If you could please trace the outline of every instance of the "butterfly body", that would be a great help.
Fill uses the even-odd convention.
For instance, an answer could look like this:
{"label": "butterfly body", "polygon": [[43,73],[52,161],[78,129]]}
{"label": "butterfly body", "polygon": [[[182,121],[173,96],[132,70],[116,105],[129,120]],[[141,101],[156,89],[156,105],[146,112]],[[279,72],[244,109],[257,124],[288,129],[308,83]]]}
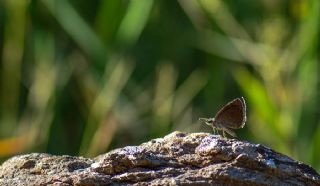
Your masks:
{"label": "butterfly body", "polygon": [[226,132],[232,136],[236,137],[236,135],[233,131],[232,129],[236,129],[243,128],[245,124],[246,120],[246,106],[245,101],[243,97],[241,97],[233,100],[225,105],[218,111],[214,118],[200,118],[200,120],[205,122],[207,124],[212,126],[214,130],[217,129],[217,130],[221,130]]}

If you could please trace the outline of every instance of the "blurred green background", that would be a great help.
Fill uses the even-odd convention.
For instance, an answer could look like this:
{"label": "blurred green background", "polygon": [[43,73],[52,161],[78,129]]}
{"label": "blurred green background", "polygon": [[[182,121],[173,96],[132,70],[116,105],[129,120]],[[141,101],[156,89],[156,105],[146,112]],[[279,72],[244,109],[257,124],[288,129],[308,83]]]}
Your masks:
{"label": "blurred green background", "polygon": [[196,132],[212,132],[211,128],[198,122],[198,117],[213,117],[217,110],[226,103],[237,97],[244,96],[248,107],[248,121],[245,128],[236,131],[240,139],[263,144],[312,166],[320,171],[320,142],[319,71],[320,0],[262,0],[258,1],[248,0],[237,1],[225,0],[156,0],[107,0],[103,1],[67,0],[2,0],[0,4],[0,154],[2,161],[16,154],[35,152],[46,152],[54,154],[65,154],[92,157],[115,148],[131,145],[137,145],[153,138],[161,137],[173,131]]}

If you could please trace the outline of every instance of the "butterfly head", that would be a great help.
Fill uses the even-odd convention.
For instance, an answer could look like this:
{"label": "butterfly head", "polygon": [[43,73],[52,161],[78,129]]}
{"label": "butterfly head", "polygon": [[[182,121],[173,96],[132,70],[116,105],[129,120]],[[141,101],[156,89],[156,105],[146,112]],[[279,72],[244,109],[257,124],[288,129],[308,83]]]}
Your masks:
{"label": "butterfly head", "polygon": [[208,125],[211,126],[215,120],[214,118],[199,118],[199,121]]}

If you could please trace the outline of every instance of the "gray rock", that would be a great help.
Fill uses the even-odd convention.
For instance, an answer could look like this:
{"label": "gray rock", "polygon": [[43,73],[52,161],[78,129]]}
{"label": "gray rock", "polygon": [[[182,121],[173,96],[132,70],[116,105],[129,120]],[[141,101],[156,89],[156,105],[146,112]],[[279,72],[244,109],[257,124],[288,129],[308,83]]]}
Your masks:
{"label": "gray rock", "polygon": [[189,133],[174,132],[162,138],[155,139],[137,146],[130,146],[114,150],[108,153],[99,156],[93,159],[80,157],[62,156],[35,153],[24,155],[16,156],[3,163],[0,167],[0,185],[53,185],[57,186],[82,185],[191,185],[286,185],[320,185],[320,175],[313,169],[307,165],[303,164],[260,144],[254,144],[247,142],[234,139],[228,139],[206,133]]}

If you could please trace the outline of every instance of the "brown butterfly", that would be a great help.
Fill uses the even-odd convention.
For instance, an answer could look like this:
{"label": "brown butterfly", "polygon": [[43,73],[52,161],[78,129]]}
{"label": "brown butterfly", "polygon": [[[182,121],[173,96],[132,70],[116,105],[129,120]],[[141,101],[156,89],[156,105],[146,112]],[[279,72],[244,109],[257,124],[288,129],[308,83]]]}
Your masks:
{"label": "brown butterfly", "polygon": [[243,128],[245,124],[246,120],[246,106],[245,101],[243,97],[235,99],[228,103],[219,110],[215,116],[215,118],[200,118],[199,120],[207,124],[212,126],[215,133],[215,129],[224,131],[223,132],[223,136],[225,136],[225,132],[226,132],[231,135],[231,136],[236,137],[236,136],[235,132],[231,129],[236,129]]}

